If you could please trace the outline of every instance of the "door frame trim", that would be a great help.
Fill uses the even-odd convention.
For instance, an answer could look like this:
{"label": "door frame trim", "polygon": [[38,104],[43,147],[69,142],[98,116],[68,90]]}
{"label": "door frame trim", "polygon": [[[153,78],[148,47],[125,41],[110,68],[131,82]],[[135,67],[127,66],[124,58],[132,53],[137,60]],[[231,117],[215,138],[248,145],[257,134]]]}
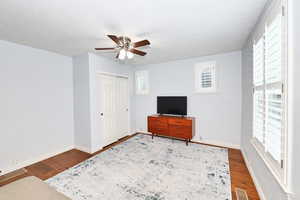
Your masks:
{"label": "door frame trim", "polygon": [[127,75],[125,75],[114,73],[102,71],[98,71],[97,69],[96,74],[101,74],[111,76],[117,77],[126,78],[129,80],[129,76]]}

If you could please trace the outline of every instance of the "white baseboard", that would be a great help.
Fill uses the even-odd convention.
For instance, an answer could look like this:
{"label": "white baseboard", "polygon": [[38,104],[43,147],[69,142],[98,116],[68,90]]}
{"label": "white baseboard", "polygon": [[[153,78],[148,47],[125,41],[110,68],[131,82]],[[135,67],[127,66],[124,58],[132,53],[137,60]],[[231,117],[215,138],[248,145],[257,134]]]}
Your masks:
{"label": "white baseboard", "polygon": [[139,134],[139,133],[146,134],[152,134],[150,132],[144,131],[137,131],[134,133]]}
{"label": "white baseboard", "polygon": [[61,153],[68,151],[74,148],[74,146],[72,145],[70,146],[68,146],[56,151],[40,155],[34,158],[30,159],[27,160],[16,164],[16,165],[9,166],[8,168],[4,169],[2,169],[2,173],[0,175],[3,175],[14,171],[22,168],[33,164],[49,158]]}
{"label": "white baseboard", "polygon": [[[203,144],[212,145],[224,147],[229,148],[236,149],[240,149],[240,145],[233,144],[221,142],[219,141],[203,140],[192,140],[192,142],[198,142]],[[135,133],[151,134],[150,132],[142,131],[138,131]]]}
{"label": "white baseboard", "polygon": [[91,150],[88,148],[81,146],[76,145],[75,148],[76,149],[81,151],[87,153],[91,154]]}
{"label": "white baseboard", "polygon": [[241,150],[242,154],[245,161],[247,167],[249,171],[255,185],[258,193],[261,200],[266,200],[266,197],[255,174],[250,162],[249,159],[248,159],[246,154],[242,148]]}
{"label": "white baseboard", "polygon": [[229,148],[236,149],[240,149],[240,145],[228,143],[225,143],[220,141],[204,140],[192,140],[192,141],[201,143],[209,145],[213,145],[218,146]]}
{"label": "white baseboard", "polygon": [[[75,145],[75,149],[79,150],[86,153],[92,154],[100,150],[104,147],[108,145],[110,144],[108,144],[106,145],[102,146],[104,145],[99,146],[96,148],[89,149],[89,148],[77,145]],[[129,133],[129,134],[124,136],[124,137],[129,136],[131,136],[136,133]],[[116,140],[111,143],[111,144],[118,141],[119,140]]]}

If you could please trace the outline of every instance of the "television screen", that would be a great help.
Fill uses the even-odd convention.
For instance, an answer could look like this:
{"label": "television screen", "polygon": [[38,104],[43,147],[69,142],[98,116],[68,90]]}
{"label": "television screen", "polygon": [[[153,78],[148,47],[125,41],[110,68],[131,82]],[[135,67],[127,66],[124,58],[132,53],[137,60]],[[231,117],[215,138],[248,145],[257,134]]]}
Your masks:
{"label": "television screen", "polygon": [[157,99],[157,113],[160,114],[183,115],[187,115],[187,97],[185,96],[158,96]]}

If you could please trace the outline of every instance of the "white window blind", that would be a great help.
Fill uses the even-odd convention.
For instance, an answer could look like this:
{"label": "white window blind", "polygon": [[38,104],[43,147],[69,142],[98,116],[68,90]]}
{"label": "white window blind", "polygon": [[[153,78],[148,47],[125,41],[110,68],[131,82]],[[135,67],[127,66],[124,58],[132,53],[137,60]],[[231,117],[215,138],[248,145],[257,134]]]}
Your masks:
{"label": "white window blind", "polygon": [[254,46],[253,63],[254,61],[254,73],[253,82],[254,86],[259,86],[263,85],[264,81],[264,38],[261,38]]}
{"label": "white window blind", "polygon": [[281,15],[280,15],[268,26],[266,26],[265,40],[266,58],[266,74],[265,78],[267,84],[272,83],[281,82],[282,78],[281,74],[282,70],[281,66],[282,64],[282,54],[281,47],[282,43],[281,38],[282,37],[281,30],[282,32],[281,25]]}
{"label": "white window blind", "polygon": [[195,84],[196,92],[215,92],[216,90],[216,62],[207,62],[203,63],[198,63],[195,67]]}
{"label": "white window blind", "polygon": [[258,142],[262,146],[263,152],[277,170],[280,172],[283,167],[285,136],[284,132],[285,116],[284,86],[285,80],[283,75],[284,63],[283,65],[282,36],[282,16],[278,15],[270,24],[266,25],[265,33],[263,37],[258,40],[253,46],[253,92],[254,90],[253,99],[253,136]]}
{"label": "white window blind", "polygon": [[264,51],[264,39],[263,37],[258,40],[258,42],[254,44],[253,49],[253,77],[254,93],[253,95],[254,99],[253,103],[254,107],[253,109],[254,113],[253,122],[253,130],[254,130],[253,134],[254,136],[259,142],[264,143],[265,119],[265,109],[264,88],[264,62],[265,58]]}
{"label": "white window blind", "polygon": [[135,82],[136,90],[136,94],[140,95],[144,95],[149,94],[149,82],[148,71],[144,70],[140,70],[142,71],[136,71],[135,74]]}
{"label": "white window blind", "polygon": [[266,151],[270,153],[275,160],[279,163],[280,163],[283,158],[282,157],[282,126],[283,118],[282,105],[283,107],[282,100],[282,93],[281,89],[272,89],[266,91],[266,97],[267,101],[266,106],[267,106],[266,113],[266,134],[265,139],[266,143],[265,145]]}
{"label": "white window blind", "polygon": [[265,117],[264,94],[262,90],[256,90],[254,93],[254,137],[258,139],[259,142],[264,143],[264,131]]}
{"label": "white window blind", "polygon": [[281,39],[282,35],[281,20],[281,15],[278,15],[270,25],[266,26],[265,42],[266,56],[265,78],[266,90],[266,142],[265,146],[267,150],[277,162],[281,162],[282,158],[282,141],[284,138],[282,137],[283,129],[283,103],[282,99],[283,93],[283,89],[282,70],[283,72],[282,63],[282,48],[281,50],[282,43]]}

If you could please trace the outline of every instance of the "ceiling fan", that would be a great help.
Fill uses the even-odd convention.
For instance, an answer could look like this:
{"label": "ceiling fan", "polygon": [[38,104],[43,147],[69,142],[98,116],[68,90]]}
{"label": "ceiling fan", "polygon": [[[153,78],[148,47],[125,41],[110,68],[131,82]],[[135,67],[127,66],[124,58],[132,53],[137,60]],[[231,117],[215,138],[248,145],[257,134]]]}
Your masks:
{"label": "ceiling fan", "polygon": [[149,45],[150,45],[150,42],[148,40],[144,40],[137,42],[132,43],[130,38],[125,36],[122,36],[118,37],[114,35],[106,35],[117,44],[117,46],[112,48],[95,48],[95,50],[117,50],[118,53],[117,54],[116,58],[122,60],[123,60],[127,57],[129,59],[133,58],[134,54],[140,55],[141,56],[145,56],[146,54],[147,53],[136,49],[135,48],[144,46]]}

